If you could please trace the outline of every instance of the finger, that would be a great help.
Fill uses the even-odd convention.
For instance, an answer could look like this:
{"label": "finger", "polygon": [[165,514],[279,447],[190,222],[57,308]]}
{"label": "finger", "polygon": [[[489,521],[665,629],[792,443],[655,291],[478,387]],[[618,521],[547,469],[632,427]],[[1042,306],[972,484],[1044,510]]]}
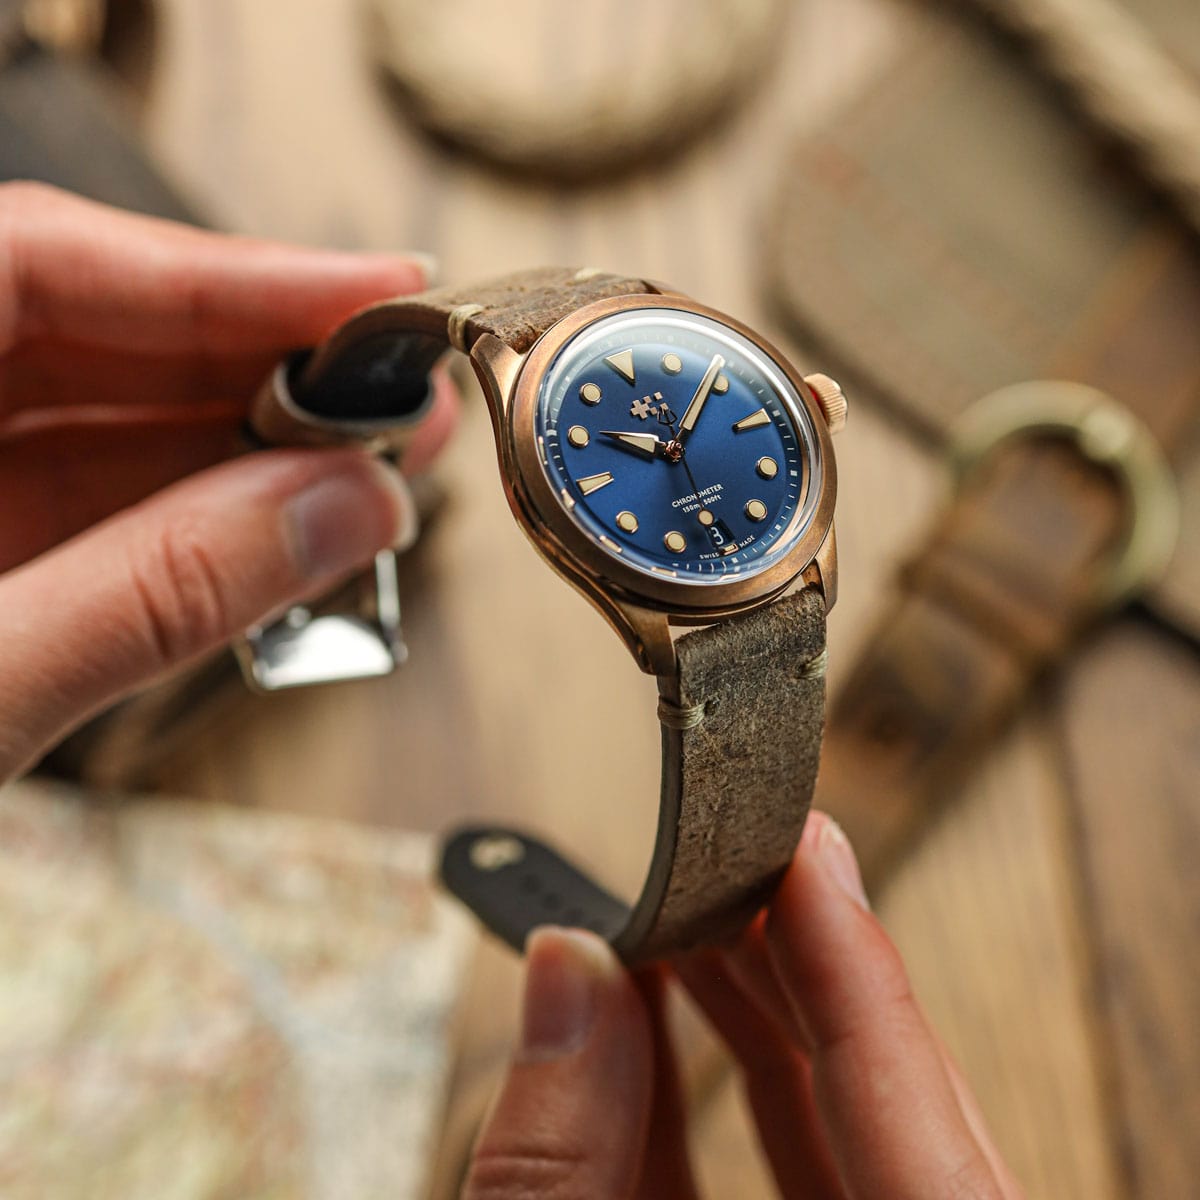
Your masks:
{"label": "finger", "polygon": [[806,1052],[810,1049],[807,1034],[796,1018],[784,988],[777,975],[767,947],[765,929],[767,914],[765,909],[743,932],[723,956],[724,965],[734,982],[758,1007],[762,1013],[770,1017],[779,1027],[781,1036],[796,1048]]}
{"label": "finger", "polygon": [[175,223],[124,213],[41,185],[22,183],[0,187],[0,347],[1,351],[33,336],[158,354],[197,351],[225,355],[311,344],[351,311],[380,298],[425,287],[426,267],[412,256],[345,254],[209,233]]}
{"label": "finger", "polygon": [[23,562],[182,478],[230,457],[236,444],[236,427],[230,414],[215,405],[207,411],[146,423],[134,431],[124,424],[100,425],[84,430],[32,432],[15,443],[0,442],[0,511],[20,514],[20,519],[0,523],[0,572]]}
{"label": "finger", "polygon": [[650,1027],[638,989],[603,940],[579,930],[543,929],[532,934],[527,950],[527,971],[521,1043],[494,1109],[476,1147],[463,1195],[464,1200],[524,1200],[536,1196],[576,1196],[599,1200],[635,1195],[650,1113],[653,1061]]}
{"label": "finger", "polygon": [[851,1197],[922,1198],[940,1194],[991,1198],[1004,1193],[964,1117],[935,1040],[917,1007],[900,957],[878,921],[869,913],[853,853],[840,829],[823,814],[814,814],[771,908],[766,940],[778,977],[812,1045],[811,1063],[814,1094],[843,1180]]}
{"label": "finger", "polygon": [[[177,480],[231,457],[238,447],[243,415],[241,408],[214,401],[185,411],[175,408],[110,410],[103,418],[97,413],[87,427],[63,427],[54,421],[42,426],[27,422],[20,436],[5,437],[0,427],[0,512],[20,513],[22,519],[0,524],[0,572],[36,555]],[[401,462],[408,477],[427,471],[456,429],[460,405],[457,389],[446,371],[433,372],[434,399]],[[131,420],[114,419],[124,412]]]}
{"label": "finger", "polygon": [[683,1087],[668,1019],[669,978],[663,968],[648,968],[638,974],[636,981],[649,1017],[653,1049],[653,1094],[644,1160],[636,1196],[641,1200],[697,1200],[698,1194],[688,1150],[686,1134],[687,1118]]}
{"label": "finger", "polygon": [[812,1093],[809,1063],[781,1024],[738,984],[729,968],[728,953],[703,950],[677,962],[677,970],[687,989],[738,1061],[760,1143],[782,1195],[813,1200],[841,1200],[844,1196]]}
{"label": "finger", "polygon": [[178,665],[218,647],[269,612],[328,586],[386,546],[413,540],[416,522],[414,505],[398,475],[358,450],[278,451],[247,456],[185,480],[0,578],[0,660],[0,780],[27,765],[43,748],[93,712]]}
{"label": "finger", "polygon": [[282,354],[296,346],[284,338],[255,351],[232,354],[207,352],[147,353],[39,339],[20,343],[0,358],[0,395],[3,399],[3,416],[0,420],[0,439],[18,436],[32,424],[82,425],[108,409],[117,414],[150,406],[184,411],[218,401],[236,405],[244,414],[249,400],[272,371]]}

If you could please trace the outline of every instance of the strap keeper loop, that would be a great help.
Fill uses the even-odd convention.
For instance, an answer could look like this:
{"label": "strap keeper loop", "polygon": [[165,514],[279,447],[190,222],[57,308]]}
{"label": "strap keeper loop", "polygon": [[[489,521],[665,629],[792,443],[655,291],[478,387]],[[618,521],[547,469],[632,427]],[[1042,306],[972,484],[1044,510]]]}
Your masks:
{"label": "strap keeper loop", "polygon": [[447,321],[447,333],[448,339],[453,348],[463,353],[469,353],[469,348],[466,342],[466,322],[484,309],[482,305],[469,303],[460,305],[451,312]]}
{"label": "strap keeper loop", "polygon": [[681,731],[685,731],[695,728],[705,719],[707,706],[705,702],[688,706],[677,705],[661,696],[658,702],[658,717],[661,724],[669,728]]}
{"label": "strap keeper loop", "polygon": [[828,650],[826,646],[817,655],[801,664],[799,673],[801,679],[811,680],[824,678],[827,672],[828,662]]}

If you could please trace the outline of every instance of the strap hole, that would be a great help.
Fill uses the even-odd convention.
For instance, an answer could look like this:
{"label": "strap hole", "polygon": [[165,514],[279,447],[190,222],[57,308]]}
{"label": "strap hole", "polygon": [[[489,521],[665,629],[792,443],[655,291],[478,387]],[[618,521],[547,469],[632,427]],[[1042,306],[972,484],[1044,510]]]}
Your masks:
{"label": "strap hole", "polygon": [[524,846],[517,838],[503,834],[481,836],[472,843],[469,852],[472,865],[482,871],[495,871],[520,861],[525,855]]}
{"label": "strap hole", "polygon": [[541,886],[540,881],[536,875],[531,874],[527,874],[521,877],[520,886],[523,892],[531,895],[535,894],[539,891]]}
{"label": "strap hole", "polygon": [[561,897],[557,893],[551,892],[547,892],[542,896],[541,901],[543,907],[548,910],[552,911],[561,907],[562,901]]}

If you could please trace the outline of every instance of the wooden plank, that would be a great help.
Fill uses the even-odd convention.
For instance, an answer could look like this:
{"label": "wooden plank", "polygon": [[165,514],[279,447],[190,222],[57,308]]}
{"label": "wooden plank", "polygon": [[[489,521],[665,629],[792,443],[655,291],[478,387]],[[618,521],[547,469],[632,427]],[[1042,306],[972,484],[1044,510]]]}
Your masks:
{"label": "wooden plank", "polygon": [[1046,732],[1047,712],[1037,709],[981,763],[973,781],[900,868],[882,900],[881,915],[904,953],[918,996],[972,1084],[999,1147],[1030,1196],[1051,1200],[1115,1200],[1121,1193],[1107,1140],[1103,1068],[1093,1009],[1084,987],[1088,958],[1076,884],[1074,853],[1058,743]]}
{"label": "wooden plank", "polygon": [[1200,973],[1195,969],[1200,900],[1196,863],[1200,858],[1200,663],[1194,647],[1172,641],[1153,629],[1130,622],[1104,635],[1075,667],[1064,688],[1064,720],[1075,799],[1074,811],[1094,956],[1085,994],[1103,1020],[1104,1035],[1113,1052],[1107,1081],[1113,1140],[1123,1169],[1124,1195],[1141,1200],[1194,1197],[1200,1170],[1200,1039]]}

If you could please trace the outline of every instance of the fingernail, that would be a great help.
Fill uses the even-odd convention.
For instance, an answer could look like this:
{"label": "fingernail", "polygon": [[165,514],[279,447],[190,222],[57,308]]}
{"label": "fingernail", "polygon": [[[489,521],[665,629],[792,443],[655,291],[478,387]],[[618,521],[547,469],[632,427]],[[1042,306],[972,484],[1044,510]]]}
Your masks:
{"label": "fingernail", "polygon": [[831,819],[826,819],[820,834],[817,847],[821,862],[841,890],[866,911],[870,908],[856,857],[850,842],[839,825]]}
{"label": "fingernail", "polygon": [[440,267],[439,260],[433,255],[426,252],[414,251],[407,251],[404,256],[419,266],[423,272],[426,288],[431,287],[438,279],[440,275]]}
{"label": "fingernail", "polygon": [[415,503],[402,477],[382,461],[368,458],[337,474],[319,479],[291,500],[284,512],[285,531],[300,573],[312,578],[322,578],[347,572],[368,562],[379,550],[392,546],[404,550],[414,543],[418,529]]}
{"label": "fingernail", "polygon": [[527,968],[522,1035],[519,1058],[542,1060],[566,1056],[579,1050],[587,1040],[593,1026],[602,993],[619,977],[621,969],[613,953],[600,938],[582,931],[546,927],[532,933],[527,950]]}

